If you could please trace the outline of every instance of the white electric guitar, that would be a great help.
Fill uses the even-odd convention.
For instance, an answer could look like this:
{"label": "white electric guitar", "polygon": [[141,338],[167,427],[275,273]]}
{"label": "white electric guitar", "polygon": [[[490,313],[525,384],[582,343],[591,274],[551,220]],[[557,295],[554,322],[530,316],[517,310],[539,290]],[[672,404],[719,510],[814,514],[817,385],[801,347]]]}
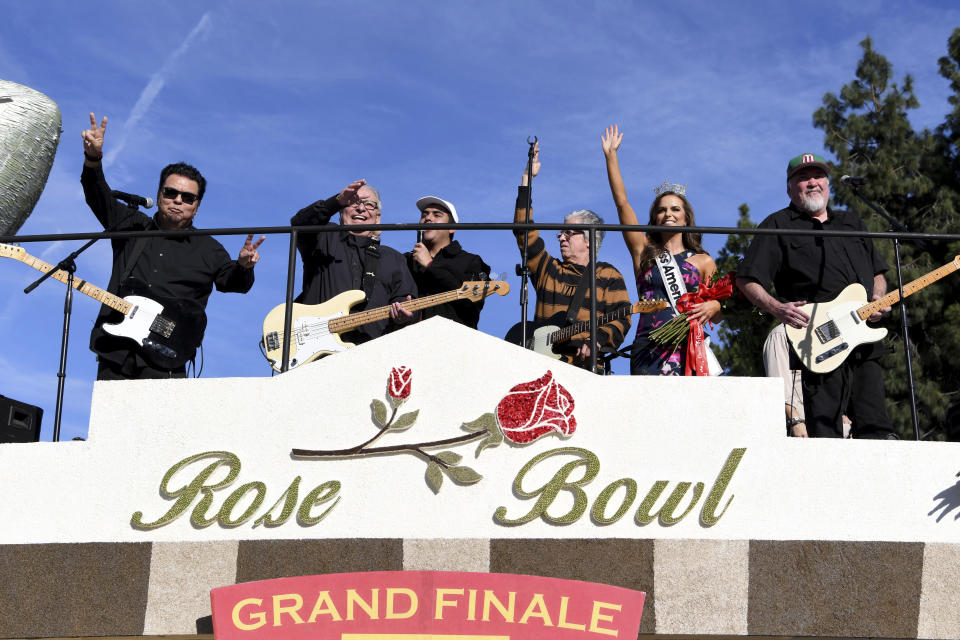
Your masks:
{"label": "white electric guitar", "polygon": [[[350,289],[318,305],[292,304],[292,331],[294,338],[291,343],[289,369],[294,368],[329,354],[345,350],[355,345],[341,340],[339,334],[348,332],[360,326],[388,318],[391,306],[385,306],[350,314],[350,309],[365,299],[364,291]],[[400,303],[406,310],[411,312],[457,300],[479,301],[495,293],[502,296],[510,291],[509,283],[503,281],[467,281],[458,289]],[[262,344],[265,356],[274,370],[280,372],[284,339],[283,329],[285,306],[281,304],[270,311],[264,320]]]}
{"label": "white electric guitar", "polygon": [[[796,354],[805,368],[816,373],[830,372],[842,364],[854,348],[862,344],[879,341],[887,335],[887,329],[868,326],[867,320],[873,313],[900,301],[899,290],[895,290],[872,302],[866,303],[866,289],[858,283],[849,285],[832,301],[805,305],[799,308],[810,316],[810,322],[804,328],[785,327],[787,336]],[[949,263],[903,286],[904,296],[909,296],[938,280],[960,269],[960,254]]]}
{"label": "white electric guitar", "polygon": [[[75,276],[73,280],[73,288],[117,311],[118,323],[103,323],[102,329],[109,334],[131,340],[138,345],[141,355],[154,366],[164,369],[173,369],[181,366],[192,359],[202,340],[206,324],[205,312],[200,305],[190,300],[158,297],[147,298],[148,289],[144,283],[134,279],[129,279],[120,285],[119,295],[115,295]],[[0,257],[12,258],[45,273],[52,271],[55,267],[25,252],[23,248],[14,245],[0,244]],[[64,271],[58,270],[50,277],[67,284],[68,278]]]}
{"label": "white electric guitar", "polygon": [[[558,325],[566,323],[566,313],[561,313],[542,322],[527,321],[528,334],[526,348],[555,359],[560,359],[562,355],[554,351],[554,347],[568,341],[574,336],[589,330],[590,326],[589,321],[581,321],[570,324],[562,328]],[[643,300],[597,318],[597,327],[637,313],[649,313],[666,308],[668,304],[667,300],[656,299],[652,300]],[[522,325],[518,322],[509,330],[504,339],[514,344],[521,344],[521,337]]]}

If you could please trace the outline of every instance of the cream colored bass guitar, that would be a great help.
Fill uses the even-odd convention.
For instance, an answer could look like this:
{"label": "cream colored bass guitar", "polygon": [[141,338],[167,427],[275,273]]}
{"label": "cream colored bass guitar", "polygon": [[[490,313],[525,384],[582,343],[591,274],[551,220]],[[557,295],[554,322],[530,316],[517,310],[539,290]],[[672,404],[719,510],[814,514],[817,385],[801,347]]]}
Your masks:
{"label": "cream colored bass guitar", "polygon": [[[361,290],[351,290],[340,294],[321,304],[307,305],[296,303],[292,304],[292,334],[289,368],[294,368],[329,354],[345,350],[355,345],[340,340],[340,334],[389,317],[390,305],[351,314],[349,310],[366,298]],[[402,307],[411,312],[458,300],[480,301],[493,294],[506,295],[511,289],[506,281],[471,281],[454,290],[403,302]],[[263,337],[262,344],[265,356],[273,369],[280,372],[284,339],[283,329],[285,305],[279,305],[268,313],[263,324]]]}

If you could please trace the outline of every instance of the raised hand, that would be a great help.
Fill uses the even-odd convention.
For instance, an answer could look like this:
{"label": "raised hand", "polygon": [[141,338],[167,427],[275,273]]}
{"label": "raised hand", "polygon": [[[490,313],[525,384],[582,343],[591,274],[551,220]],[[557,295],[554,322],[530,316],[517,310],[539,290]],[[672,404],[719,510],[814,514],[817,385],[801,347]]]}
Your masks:
{"label": "raised hand", "polygon": [[81,132],[83,142],[84,154],[91,159],[97,159],[102,157],[102,152],[105,130],[108,118],[104,116],[100,125],[97,125],[95,116],[93,112],[89,113],[91,128]]}
{"label": "raised hand", "polygon": [[602,137],[602,147],[605,155],[615,154],[617,152],[622,141],[623,135],[619,130],[617,125],[611,125],[606,128],[603,136]]}
{"label": "raised hand", "polygon": [[359,198],[358,193],[359,189],[366,185],[365,179],[361,179],[351,183],[340,192],[337,196],[338,203],[343,207],[345,207],[356,202]]}
{"label": "raised hand", "polygon": [[254,244],[253,239],[253,234],[249,234],[247,237],[238,257],[237,263],[244,269],[249,269],[253,268],[260,258],[258,248],[266,238],[262,235]]}
{"label": "raised hand", "polygon": [[524,171],[521,180],[521,186],[527,186],[528,182],[528,168],[530,169],[531,177],[535,177],[538,175],[541,165],[539,158],[540,147],[538,141],[534,146],[534,152],[533,156],[524,167]]}

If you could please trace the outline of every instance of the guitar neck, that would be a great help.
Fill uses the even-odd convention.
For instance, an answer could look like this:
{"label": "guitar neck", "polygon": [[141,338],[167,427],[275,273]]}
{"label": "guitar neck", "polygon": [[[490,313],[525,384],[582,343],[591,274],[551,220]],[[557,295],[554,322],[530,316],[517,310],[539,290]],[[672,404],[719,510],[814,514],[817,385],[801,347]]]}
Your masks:
{"label": "guitar neck", "polygon": [[[122,313],[126,314],[130,309],[132,305],[123,299],[75,276],[73,282],[73,288],[82,293]],[[24,253],[20,261],[44,273],[51,272],[55,267],[46,262],[28,254]],[[65,284],[68,282],[68,274],[59,268],[51,277]]]}
{"label": "guitar neck", "polygon": [[[957,256],[954,260],[902,286],[905,297],[911,295],[931,284],[956,271],[960,265],[960,256]],[[857,311],[859,317],[864,321],[882,308],[891,306],[901,300],[899,289],[895,289],[882,297],[861,307]]]}
{"label": "guitar neck", "polygon": [[[582,332],[589,330],[590,325],[590,321],[579,321],[552,333],[550,337],[553,344],[563,342]],[[617,310],[598,317],[596,323],[598,327],[604,324],[618,320],[636,313],[640,312],[646,308],[642,301],[628,307],[623,307]]]}
{"label": "guitar neck", "polygon": [[[348,332],[360,326],[389,318],[391,306],[390,305],[350,314],[347,316],[330,320],[329,325],[330,331],[337,333]],[[402,302],[401,306],[408,311],[412,312],[438,305],[458,299],[459,289]]]}

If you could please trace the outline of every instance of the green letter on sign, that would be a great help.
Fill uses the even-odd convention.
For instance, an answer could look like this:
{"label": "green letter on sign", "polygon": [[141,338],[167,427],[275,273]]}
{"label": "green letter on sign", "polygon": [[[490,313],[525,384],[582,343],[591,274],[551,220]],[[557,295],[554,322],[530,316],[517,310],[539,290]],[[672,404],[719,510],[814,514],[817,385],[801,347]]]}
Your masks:
{"label": "green letter on sign", "polygon": [[[529,513],[517,519],[512,520],[506,518],[506,507],[501,506],[496,509],[494,516],[496,522],[503,525],[524,524],[539,517],[551,524],[571,524],[582,516],[588,505],[588,499],[581,487],[594,479],[599,471],[600,464],[595,454],[585,449],[573,447],[563,447],[539,454],[529,461],[518,473],[513,484],[515,493],[522,498],[540,497]],[[541,461],[557,455],[576,455],[579,459],[567,463],[561,467],[547,484],[533,491],[525,491],[521,485],[526,474]],[[574,504],[569,512],[561,516],[551,516],[546,512],[561,490],[570,491],[574,497]],[[585,467],[582,479],[570,481],[569,477],[577,467]]]}
{"label": "green letter on sign", "polygon": [[[205,513],[213,501],[213,491],[230,485],[240,473],[240,460],[235,454],[225,451],[212,451],[191,456],[173,465],[166,473],[161,481],[160,492],[165,499],[178,498],[166,514],[154,522],[147,523],[143,522],[143,514],[140,510],[134,513],[131,520],[134,527],[146,529],[153,529],[167,524],[186,511],[199,493],[203,496],[194,511],[190,521],[197,526],[204,527],[213,523],[218,517],[206,518]],[[206,466],[187,486],[174,490],[169,489],[169,482],[177,472],[194,462],[213,457],[215,461]],[[220,466],[227,466],[229,470],[225,478],[208,486],[207,481]]]}

